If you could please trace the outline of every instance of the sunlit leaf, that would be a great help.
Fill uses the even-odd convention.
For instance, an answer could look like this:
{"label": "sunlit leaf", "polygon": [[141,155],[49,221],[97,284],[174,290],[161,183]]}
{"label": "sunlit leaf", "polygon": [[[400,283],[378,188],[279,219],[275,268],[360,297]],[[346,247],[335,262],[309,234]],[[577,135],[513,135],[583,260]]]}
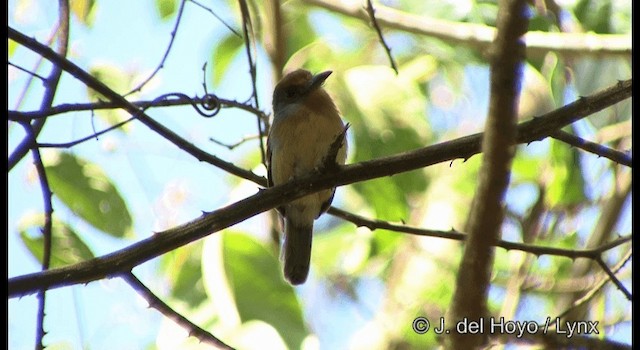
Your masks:
{"label": "sunlit leaf", "polygon": [[70,3],[71,9],[73,13],[76,17],[78,21],[86,26],[90,27],[93,23],[94,16],[93,15],[93,11],[95,7],[95,0],[72,0]]}
{"label": "sunlit leaf", "polygon": [[[55,268],[73,264],[90,259],[94,257],[93,253],[72,228],[65,223],[53,217],[52,224],[51,258],[50,263],[50,268]],[[42,263],[44,248],[44,239],[42,231],[44,220],[43,214],[29,214],[21,220],[18,228],[22,241],[31,253],[33,257]]]}
{"label": "sunlit leaf", "polygon": [[174,250],[164,255],[161,259],[161,264],[164,274],[168,278],[171,288],[171,295],[177,299],[187,303],[192,307],[197,306],[206,299],[206,293],[203,286],[202,277],[201,259],[202,253],[202,242],[200,241]]}
{"label": "sunlit leaf", "polygon": [[278,259],[274,256],[252,237],[239,233],[225,232],[223,236],[223,256],[225,272],[236,303],[237,309],[242,321],[261,320],[272,325],[280,334],[290,349],[298,349],[308,333],[304,321],[301,309],[293,289],[284,279]]}
{"label": "sunlit leaf", "polygon": [[[415,67],[406,74],[397,75],[387,66],[359,66],[346,72],[345,79],[351,100],[342,102],[353,104],[353,112],[349,114],[355,141],[355,161],[373,159],[422,147],[429,141],[431,133],[426,121],[424,96],[416,82],[424,80],[424,74],[418,74]],[[407,218],[407,202],[412,194],[425,190],[428,179],[420,170],[389,177],[355,184],[354,187],[375,209],[377,217],[381,219],[402,220]],[[425,69],[431,69],[428,62],[424,62]]]}
{"label": "sunlit leaf", "polygon": [[45,160],[47,176],[53,193],[58,198],[71,210],[94,227],[110,235],[117,237],[123,237],[131,234],[132,220],[125,202],[114,184],[99,166],[65,152],[52,154]]}
{"label": "sunlit leaf", "polygon": [[579,151],[564,144],[553,140],[551,154],[551,180],[549,184],[546,198],[550,206],[570,207],[582,203],[586,198],[584,188],[585,182],[580,165]]}
{"label": "sunlit leaf", "polygon": [[[125,72],[122,68],[109,64],[96,64],[89,71],[91,75],[117,93],[124,94],[131,88],[133,77],[130,73]],[[120,109],[101,109],[94,112],[109,125],[114,125],[127,119],[131,116],[126,112]],[[109,100],[92,89],[87,88],[88,95],[91,101],[96,102]],[[117,129],[127,132],[129,123]]]}
{"label": "sunlit leaf", "polygon": [[353,185],[353,187],[361,196],[367,200],[367,204],[375,210],[376,218],[386,220],[398,221],[407,219],[408,211],[408,207],[406,204],[406,199],[402,190],[398,185],[397,182],[387,178],[381,178],[359,183]]}
{"label": "sunlit leaf", "polygon": [[177,0],[155,0],[156,8],[157,9],[161,19],[165,20],[172,16],[176,11],[177,7]]}
{"label": "sunlit leaf", "polygon": [[611,1],[589,0],[581,0],[576,5],[573,12],[579,21],[582,27],[586,31],[593,31],[597,33],[611,33],[611,21],[612,3]]}
{"label": "sunlit leaf", "polygon": [[231,32],[214,47],[212,55],[212,61],[213,63],[212,68],[214,84],[218,85],[221,82],[231,63],[243,46],[243,40]]}
{"label": "sunlit leaf", "polygon": [[[630,79],[632,75],[631,62],[624,59],[604,59],[584,58],[576,61],[573,65],[582,74],[576,74],[575,79],[575,87],[579,96],[586,96],[607,87],[615,84],[620,80]],[[598,129],[604,126],[624,120],[628,120],[631,116],[631,100],[624,100],[610,107],[589,116],[588,120]]]}
{"label": "sunlit leaf", "polygon": [[11,58],[18,46],[18,43],[10,39],[8,39],[8,57]]}
{"label": "sunlit leaf", "polygon": [[523,87],[520,94],[520,99],[518,105],[518,115],[519,119],[529,119],[535,116],[538,116],[553,110],[555,106],[549,83],[539,71],[527,63],[524,68],[524,78],[522,83]]}
{"label": "sunlit leaf", "polygon": [[309,22],[308,9],[304,6],[297,6],[296,2],[288,2],[285,6],[283,3],[283,8],[288,16],[288,20],[284,23],[283,32],[287,34],[287,41],[285,58],[285,62],[296,52],[310,43],[317,37]]}
{"label": "sunlit leaf", "polygon": [[350,224],[344,224],[321,234],[314,233],[312,261],[312,268],[325,275],[334,274],[353,274],[363,267],[368,255],[370,237],[355,234],[354,226]]}

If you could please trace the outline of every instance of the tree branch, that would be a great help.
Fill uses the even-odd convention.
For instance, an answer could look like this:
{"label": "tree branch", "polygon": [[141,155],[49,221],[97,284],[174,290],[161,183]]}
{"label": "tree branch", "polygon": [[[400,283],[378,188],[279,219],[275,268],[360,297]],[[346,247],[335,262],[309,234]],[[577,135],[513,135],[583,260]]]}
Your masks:
{"label": "tree branch", "polygon": [[[482,52],[489,48],[496,34],[496,28],[480,24],[455,22],[416,15],[393,9],[389,7],[378,5],[376,9],[376,16],[379,23],[387,27],[415,34],[438,38],[452,45],[464,45]],[[606,56],[619,56],[630,59],[632,46],[631,35],[580,33],[556,33],[537,31],[527,32],[524,37],[528,57],[541,57],[548,53],[553,52],[565,57]],[[367,21],[369,17],[365,9],[357,2],[345,2],[334,0],[303,0],[305,3],[326,9],[330,11]]]}
{"label": "tree branch", "polygon": [[[525,58],[525,47],[520,38],[526,33],[528,22],[526,15],[526,2],[522,0],[504,0],[499,2],[497,25],[498,32],[491,50],[490,65],[491,80],[489,109],[482,146],[483,156],[477,188],[469,214],[466,231],[468,235],[456,280],[456,284],[449,312],[451,319],[455,322],[463,319],[482,320],[488,316],[487,301],[494,256],[494,246],[500,238],[501,227],[504,216],[504,198],[509,184],[511,164],[515,151],[516,127],[519,93],[522,74],[522,63]],[[486,334],[466,334],[455,332],[445,339],[445,347],[449,349],[471,349],[486,343]]]}
{"label": "tree branch", "polygon": [[138,107],[132,104],[124,98],[96,79],[83,69],[33,39],[28,37],[12,28],[8,26],[8,36],[13,40],[41,55],[54,64],[78,79],[88,86],[125,110],[148,127],[181,149],[190,154],[200,161],[205,161],[226,171],[237,176],[247,179],[260,181],[258,176],[252,172],[238,167],[231,163],[209,154],[205,152],[156,121],[147,115]]}
{"label": "tree branch", "polygon": [[391,53],[391,50],[385,40],[380,27],[377,21],[375,14],[375,10],[371,0],[367,0],[367,5],[366,10],[368,15],[380,41],[389,59],[391,67],[395,72],[397,76],[398,72],[398,69],[394,59]]}
{"label": "tree branch", "polygon": [[[22,111],[8,110],[8,120],[19,122],[49,117],[54,115],[72,112],[91,111],[109,109],[118,109],[123,108],[118,103],[110,102],[101,101],[90,103],[65,104],[57,105],[45,110],[33,111]],[[149,108],[191,105],[199,105],[204,108],[204,104],[207,103],[208,96],[200,97],[189,97],[185,95],[174,95],[170,98],[141,101],[130,101],[131,104],[141,109],[145,110]],[[227,107],[238,108],[248,112],[254,114],[264,120],[268,120],[268,116],[262,111],[250,105],[232,100],[216,97],[222,107]]]}
{"label": "tree branch", "polygon": [[[410,226],[393,224],[386,221],[370,219],[348,212],[338,208],[333,207],[329,209],[328,213],[353,223],[358,227],[366,227],[371,231],[381,229],[420,236],[466,241],[468,234],[453,230],[447,231],[424,229]],[[506,241],[500,240],[495,243],[495,247],[500,247],[506,250],[515,250],[530,253],[536,256],[546,255],[561,256],[574,260],[577,258],[588,258],[594,260],[601,256],[603,252],[607,251],[632,240],[632,235],[624,236],[595,248],[585,249],[569,249],[550,247],[546,247],[532,244]]]}
{"label": "tree branch", "polygon": [[599,144],[597,143],[591,142],[576,136],[561,130],[557,130],[551,134],[551,137],[588,152],[598,155],[598,156],[607,158],[617,163],[630,167],[632,167],[632,156],[628,155],[624,153]]}
{"label": "tree branch", "polygon": [[597,257],[599,258],[595,259],[598,264],[602,268],[609,278],[623,294],[625,294],[626,298],[630,301],[632,301],[632,296],[631,292],[629,292],[606,264],[603,260],[602,257]]}
{"label": "tree branch", "polygon": [[[208,213],[190,222],[157,234],[113,253],[74,265],[42,272],[24,275],[8,279],[9,298],[32,293],[41,289],[89,282],[109,276],[119,271],[124,271],[160,255],[252,217],[260,213],[310,193],[334,187],[396,174],[459,158],[466,159],[480,152],[480,144],[483,134],[472,135],[392,156],[344,166],[337,171],[326,174],[311,174],[288,183],[261,191],[257,194],[212,213]],[[518,143],[526,143],[545,138],[553,131],[586,116],[631,96],[632,80],[626,80],[588,97],[584,97],[577,101],[545,115],[520,124],[518,128]],[[254,182],[266,187],[266,180],[259,176]]]}
{"label": "tree branch", "polygon": [[[557,316],[555,320],[563,319],[574,309],[583,305],[594,297],[610,279],[608,276],[601,279],[599,283],[595,284],[592,289],[580,298],[574,301],[574,303],[564,311]],[[624,255],[620,262],[611,270],[614,274],[621,270],[624,265],[628,262],[632,255],[632,248],[630,248]]]}
{"label": "tree branch", "polygon": [[[58,47],[56,52],[41,44],[39,45],[50,51],[52,54],[65,59],[67,54],[69,38],[69,7],[68,0],[59,0],[59,21],[57,33],[58,39]],[[26,138],[15,148],[9,157],[8,162],[8,169],[10,170],[25,156],[29,149],[29,146],[35,144],[35,141],[44,126],[46,119],[43,119],[33,122],[32,126],[33,130],[33,141]],[[44,82],[45,91],[40,106],[40,110],[50,109],[55,96],[62,71],[60,66],[54,65],[50,74]]]}
{"label": "tree branch", "polygon": [[159,298],[150,290],[130,271],[129,271],[122,274],[122,278],[137,292],[149,303],[149,306],[157,310],[166,317],[172,320],[188,331],[189,336],[193,336],[202,342],[216,347],[222,349],[234,349],[223,342],[212,334],[193,323],[181,314],[173,309]]}
{"label": "tree branch", "polygon": [[[246,0],[239,0],[239,5],[241,12],[243,24],[243,28],[245,45],[245,49],[249,66],[252,85],[252,96],[255,108],[259,110],[259,104],[257,88],[257,70],[256,63],[254,60],[252,52],[252,47],[255,54],[254,30],[249,9]],[[263,141],[264,134],[263,121],[261,118],[257,118],[257,125],[259,137],[259,146],[261,154],[261,159],[263,164],[266,164],[266,153]]]}
{"label": "tree branch", "polygon": [[182,17],[184,11],[184,7],[187,0],[182,0],[176,17],[176,21],[173,29],[170,35],[171,38],[163,55],[159,64],[149,76],[143,81],[124,96],[128,96],[137,91],[140,91],[164,66],[164,64],[170,52],[177,34],[177,31],[179,27]]}

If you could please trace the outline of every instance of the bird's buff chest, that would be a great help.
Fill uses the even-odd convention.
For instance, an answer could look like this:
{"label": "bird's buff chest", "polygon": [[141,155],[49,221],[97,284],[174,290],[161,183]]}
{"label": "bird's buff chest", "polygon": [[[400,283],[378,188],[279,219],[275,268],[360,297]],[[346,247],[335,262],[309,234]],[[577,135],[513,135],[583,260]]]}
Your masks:
{"label": "bird's buff chest", "polygon": [[281,113],[276,117],[270,130],[269,143],[271,154],[271,168],[274,184],[284,183],[291,178],[305,174],[320,166],[331,145],[336,136],[336,130],[341,130],[342,126],[340,119],[332,120],[323,115],[312,113],[304,108],[300,108],[292,113]]}

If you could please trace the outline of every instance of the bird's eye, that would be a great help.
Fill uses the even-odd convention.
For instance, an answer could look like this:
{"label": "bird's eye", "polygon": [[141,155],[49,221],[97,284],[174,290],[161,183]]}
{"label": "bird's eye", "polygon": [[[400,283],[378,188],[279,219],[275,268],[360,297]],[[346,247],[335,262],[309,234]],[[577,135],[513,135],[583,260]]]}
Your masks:
{"label": "bird's eye", "polygon": [[289,99],[293,98],[297,95],[297,91],[296,87],[290,87],[285,90],[285,96]]}

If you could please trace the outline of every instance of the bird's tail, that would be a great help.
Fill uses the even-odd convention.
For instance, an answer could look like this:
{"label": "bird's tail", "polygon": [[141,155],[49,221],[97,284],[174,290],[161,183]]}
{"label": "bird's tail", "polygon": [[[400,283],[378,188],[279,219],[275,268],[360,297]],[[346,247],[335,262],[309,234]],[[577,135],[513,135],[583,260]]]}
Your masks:
{"label": "bird's tail", "polygon": [[285,277],[291,284],[296,285],[304,283],[307,278],[309,270],[312,242],[313,221],[308,225],[301,225],[292,221],[286,217],[285,222],[284,257],[284,273]]}

